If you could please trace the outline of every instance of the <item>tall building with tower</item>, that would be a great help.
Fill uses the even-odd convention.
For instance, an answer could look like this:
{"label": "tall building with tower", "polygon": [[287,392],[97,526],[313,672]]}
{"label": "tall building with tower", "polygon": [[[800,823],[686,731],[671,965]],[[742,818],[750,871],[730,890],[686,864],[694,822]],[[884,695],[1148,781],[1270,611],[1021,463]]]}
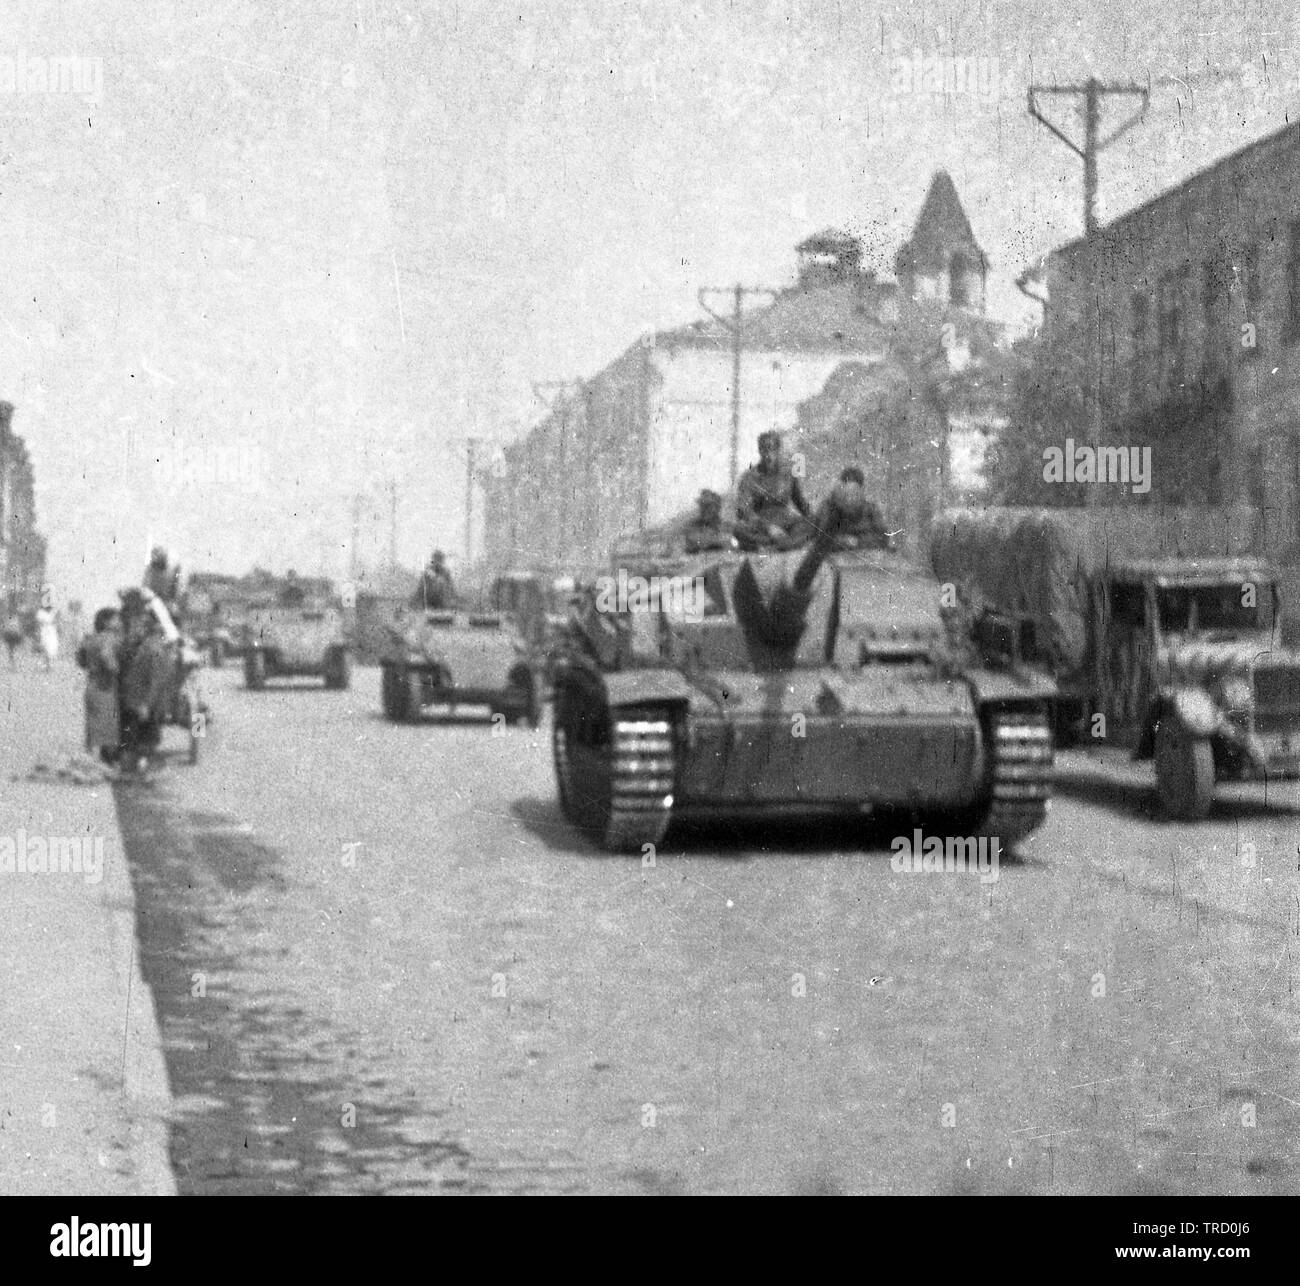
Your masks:
{"label": "tall building with tower", "polygon": [[[941,501],[957,476],[965,491],[978,484],[979,449],[999,422],[982,408],[919,401],[905,392],[921,383],[923,365],[938,362],[947,373],[976,371],[1005,339],[1005,328],[985,315],[988,263],[947,173],[932,180],[911,236],[897,255],[898,281],[884,280],[865,267],[859,239],[840,229],[826,228],[796,245],[795,281],[755,306],[645,336],[597,374],[560,390],[546,416],[483,472],[485,550],[489,564],[569,569],[600,565],[617,538],[662,524],[689,509],[702,487],[727,494],[754,458],[757,434],[772,428],[786,432],[788,450],[803,457],[813,495],[832,483],[838,460],[861,460],[889,511],[900,434],[931,458],[912,469],[893,497],[913,528]],[[902,419],[884,432],[877,420]]]}

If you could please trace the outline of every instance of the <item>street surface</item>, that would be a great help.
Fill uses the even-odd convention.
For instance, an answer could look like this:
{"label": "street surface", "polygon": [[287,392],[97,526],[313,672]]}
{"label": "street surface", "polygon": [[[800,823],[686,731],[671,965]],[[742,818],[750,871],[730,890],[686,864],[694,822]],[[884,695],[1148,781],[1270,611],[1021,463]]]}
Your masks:
{"label": "street surface", "polygon": [[178,730],[167,733],[172,758],[155,781],[114,788],[137,904],[140,971],[153,992],[173,1102],[170,1157],[179,1192],[1081,1193],[1086,1192],[1293,1192],[1300,1188],[1300,939],[1300,787],[1229,788],[1201,826],[1168,825],[1150,816],[1151,771],[1114,753],[1061,755],[1057,798],[1046,828],[987,886],[974,874],[895,874],[889,840],[912,832],[910,819],[810,833],[806,827],[670,835],[654,862],[603,855],[565,823],[556,804],[547,728],[493,731],[485,718],[396,726],[380,718],[377,670],[357,668],[351,692],[329,694],[308,680],[249,694],[233,669],[215,673],[214,719],[200,765],[187,767]]}

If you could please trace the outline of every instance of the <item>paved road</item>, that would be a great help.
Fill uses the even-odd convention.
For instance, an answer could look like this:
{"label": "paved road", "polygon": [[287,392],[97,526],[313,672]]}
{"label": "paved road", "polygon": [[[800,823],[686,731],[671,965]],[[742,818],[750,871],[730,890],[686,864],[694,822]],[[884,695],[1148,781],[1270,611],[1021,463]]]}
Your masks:
{"label": "paved road", "polygon": [[224,671],[205,760],[193,770],[176,760],[154,784],[119,786],[116,800],[135,883],[143,971],[154,992],[176,1111],[170,1153],[180,1191],[1075,1192],[1264,1192],[1300,1190],[1300,1092],[1296,984],[1300,976],[1300,789],[1235,790],[1199,828],[1165,824],[1147,815],[1150,775],[1113,756],[1063,755],[1058,800],[1047,826],[993,885],[971,875],[894,873],[888,843],[900,826],[671,835],[653,865],[601,855],[564,823],[555,802],[547,734],[466,721],[399,728],[379,719],[377,671],[360,670],[349,694],[305,686],[248,694]]}

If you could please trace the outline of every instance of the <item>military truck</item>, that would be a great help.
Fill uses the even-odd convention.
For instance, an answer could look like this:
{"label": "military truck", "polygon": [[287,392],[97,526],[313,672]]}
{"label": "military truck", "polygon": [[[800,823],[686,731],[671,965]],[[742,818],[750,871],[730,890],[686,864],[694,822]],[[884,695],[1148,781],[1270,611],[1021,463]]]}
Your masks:
{"label": "military truck", "polygon": [[662,840],[672,820],[835,813],[857,815],[893,808],[938,818],[946,835],[998,837],[1007,850],[1043,823],[1051,791],[1053,748],[1048,712],[1056,691],[1049,678],[1011,662],[996,639],[958,638],[944,624],[934,577],[887,550],[862,547],[850,533],[866,509],[860,486],[842,482],[819,514],[813,544],[793,552],[713,552],[684,557],[657,554],[619,568],[592,592],[573,630],[574,644],[556,676],[553,749],[560,805],[570,821],[592,833],[608,850],[637,852]]}
{"label": "military truck", "polygon": [[540,655],[509,613],[454,610],[424,610],[413,608],[405,610],[390,630],[387,649],[381,660],[381,704],[385,716],[394,721],[415,721],[430,707],[444,707],[454,715],[461,706],[486,706],[490,714],[535,727],[541,722],[544,682]]}
{"label": "military truck", "polygon": [[1082,515],[989,510],[951,513],[936,520],[932,544],[934,571],[955,588],[970,609],[1012,619],[1020,651],[1028,661],[1051,671],[1060,683],[1056,720],[1061,739],[1092,738],[1123,746],[1138,760],[1154,760],[1157,796],[1166,814],[1186,821],[1204,818],[1212,806],[1216,782],[1300,777],[1300,653],[1281,644],[1281,599],[1276,571],[1264,559],[1249,556],[1137,557],[1094,546]]}
{"label": "military truck", "polygon": [[243,630],[244,676],[247,689],[262,690],[269,679],[287,677],[321,677],[327,690],[347,690],[351,680],[351,646],[341,605],[332,598],[282,591],[278,596],[250,607]]}

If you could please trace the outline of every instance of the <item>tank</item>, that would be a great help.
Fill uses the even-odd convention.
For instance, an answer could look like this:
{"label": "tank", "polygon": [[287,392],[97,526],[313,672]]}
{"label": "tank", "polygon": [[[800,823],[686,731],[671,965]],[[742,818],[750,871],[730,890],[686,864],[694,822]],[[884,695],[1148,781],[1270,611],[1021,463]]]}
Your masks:
{"label": "tank", "polygon": [[1042,824],[1050,802],[1053,755],[1049,710],[1055,689],[1051,679],[1004,652],[955,633],[941,611],[939,584],[930,573],[861,537],[864,496],[855,484],[841,484],[816,516],[814,542],[802,550],[675,557],[656,550],[639,559],[623,550],[611,575],[597,584],[572,630],[573,642],[556,677],[553,750],[560,804],[569,820],[592,833],[611,851],[637,852],[661,842],[673,820],[904,810],[937,821],[944,835],[997,837],[1005,851]]}

